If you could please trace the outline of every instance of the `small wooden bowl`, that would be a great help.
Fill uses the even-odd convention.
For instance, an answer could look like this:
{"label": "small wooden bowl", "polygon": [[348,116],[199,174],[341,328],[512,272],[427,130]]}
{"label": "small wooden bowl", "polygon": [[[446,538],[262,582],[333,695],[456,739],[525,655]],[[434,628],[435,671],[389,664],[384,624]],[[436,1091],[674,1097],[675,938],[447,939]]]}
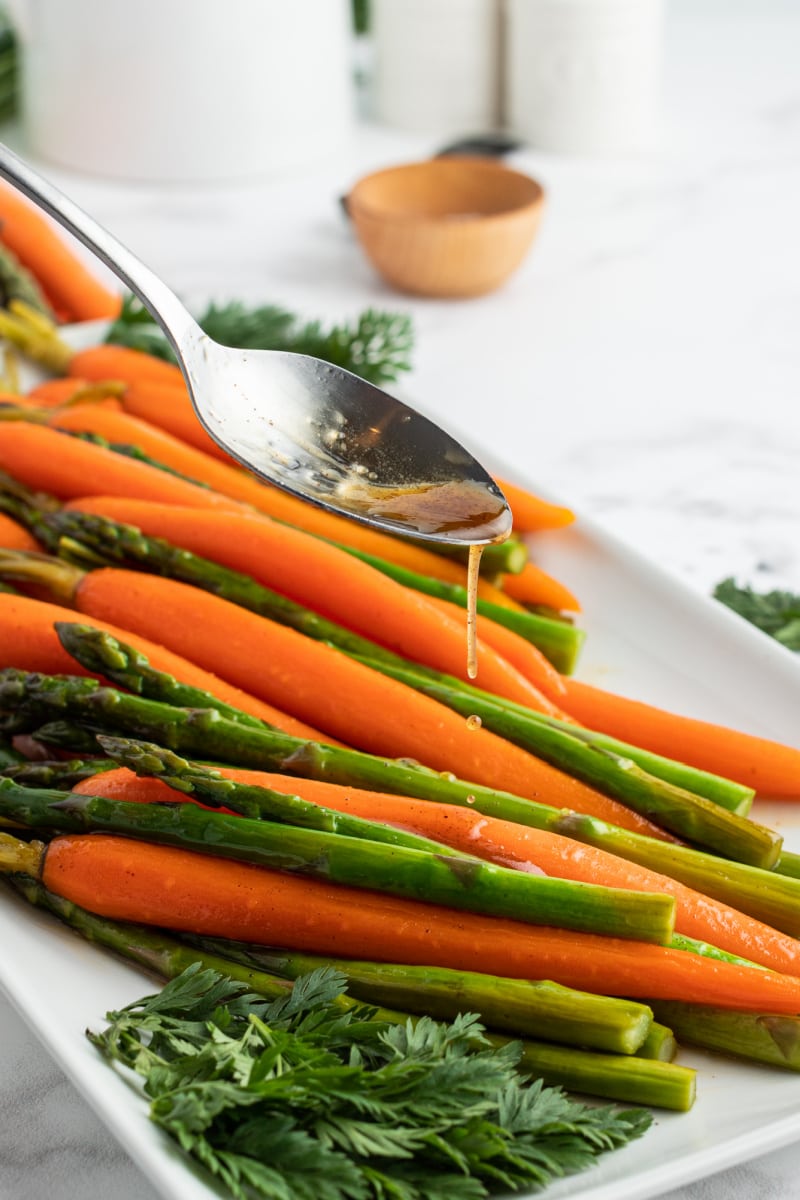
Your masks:
{"label": "small wooden bowl", "polygon": [[383,170],[358,180],[348,196],[347,205],[357,236],[368,258],[389,284],[402,291],[430,297],[469,297],[487,293],[500,286],[519,265],[529,248],[540,223],[545,195],[540,183],[495,161],[477,158],[444,157]]}

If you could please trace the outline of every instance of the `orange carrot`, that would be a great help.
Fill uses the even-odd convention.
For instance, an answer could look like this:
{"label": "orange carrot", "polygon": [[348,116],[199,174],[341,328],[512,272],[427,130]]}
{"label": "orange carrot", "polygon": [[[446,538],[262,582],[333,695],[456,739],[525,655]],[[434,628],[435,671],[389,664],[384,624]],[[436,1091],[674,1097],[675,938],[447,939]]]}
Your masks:
{"label": "orange carrot", "polygon": [[[0,593],[0,665],[47,674],[87,674],[61,645],[54,627],[55,621],[74,621],[79,619],[76,612],[67,608],[30,598]],[[182,683],[210,692],[218,699],[242,710],[294,736],[314,740],[325,740],[317,730],[250,695],[157,644],[111,624],[93,618],[91,623],[145,654],[154,668],[172,675]]]}
{"label": "orange carrot", "polygon": [[761,796],[782,799],[800,799],[800,749],[705,721],[679,715],[642,702],[623,697],[571,678],[566,680],[566,694],[563,703],[573,717],[587,726],[659,754],[665,755],[698,768],[722,775],[754,788]]}
{"label": "orange carrot", "polygon": [[263,493],[269,490],[250,473],[222,462],[188,444],[160,427],[124,411],[117,401],[112,412],[107,405],[77,403],[73,406],[55,412],[48,423],[53,427],[70,432],[91,432],[109,441],[134,445],[159,463],[181,473],[190,479],[209,486],[224,496],[258,508]]}
{"label": "orange carrot", "polygon": [[800,1009],[800,980],[774,972],[739,966],[664,947],[595,935],[528,925],[285,874],[177,848],[99,834],[56,837],[48,844],[42,870],[42,881],[51,891],[93,912],[112,918],[330,955],[456,968],[527,979],[548,979],[583,990],[619,996],[685,1000],[740,1010],[796,1014]]}
{"label": "orange carrot", "polygon": [[40,407],[57,407],[71,400],[76,394],[87,386],[87,380],[65,377],[58,377],[44,381],[33,388],[27,394],[28,398],[36,401]]}
{"label": "orange carrot", "polygon": [[141,461],[134,460],[99,446],[84,442],[53,429],[20,421],[3,425],[0,441],[0,468],[28,487],[66,499],[93,493],[145,498],[167,504],[183,504],[205,509],[218,507],[236,510],[238,504],[209,489],[197,486]]}
{"label": "orange carrot", "polygon": [[[676,931],[787,974],[800,976],[800,941],[664,875],[606,852],[554,833],[484,816],[471,810],[440,803],[258,771],[221,767],[219,772],[230,780],[301,797],[312,803],[367,819],[402,828],[488,861],[525,870],[539,869],[549,876],[625,889],[674,895],[676,902]],[[140,778],[123,767],[81,781],[73,789],[77,793],[133,802],[198,802],[154,778]]]}
{"label": "orange carrot", "polygon": [[123,380],[127,382],[149,381],[177,386],[184,386],[183,376],[179,368],[173,364],[141,351],[110,344],[101,344],[77,351],[73,354],[68,369],[69,375],[97,382],[108,379]]}
{"label": "orange carrot", "polygon": [[94,619],[111,622],[161,644],[234,685],[353,746],[381,756],[415,758],[434,769],[453,772],[461,778],[595,816],[630,829],[660,836],[654,824],[487,730],[470,728],[465,719],[432,699],[353,660],[330,647],[198,589],[164,578],[106,567],[84,575],[73,596],[78,609]]}
{"label": "orange carrot", "polygon": [[14,549],[26,551],[41,551],[42,547],[32,534],[20,524],[5,514],[0,512],[0,547],[7,549]]}
{"label": "orange carrot", "polygon": [[[127,501],[124,507],[125,519],[151,536],[163,537],[174,544],[240,572],[412,660],[467,680],[466,619],[462,609],[442,610],[422,594],[405,587],[342,550],[308,534],[255,513],[204,513],[201,518],[196,510]],[[538,688],[481,638],[478,644],[478,686],[540,711],[554,712],[554,706]]]}
{"label": "orange carrot", "polygon": [[138,381],[129,383],[121,399],[123,408],[132,415],[156,425],[209,456],[235,467],[235,462],[206,432],[196,414],[184,383],[179,386],[151,381]]}
{"label": "orange carrot", "polygon": [[581,605],[574,593],[562,583],[546,573],[529,560],[518,574],[507,575],[504,580],[504,589],[510,597],[525,605],[541,605],[561,611],[581,612]]}
{"label": "orange carrot", "polygon": [[121,296],[103,284],[89,271],[82,260],[48,218],[14,189],[2,183],[0,187],[0,236],[3,242],[35,277],[56,309],[63,311],[69,320],[81,321],[117,317],[121,308]]}
{"label": "orange carrot", "polygon": [[570,509],[547,501],[526,490],[505,480],[498,479],[497,482],[505,496],[512,511],[514,529],[521,533],[561,528],[574,522],[576,514]]}

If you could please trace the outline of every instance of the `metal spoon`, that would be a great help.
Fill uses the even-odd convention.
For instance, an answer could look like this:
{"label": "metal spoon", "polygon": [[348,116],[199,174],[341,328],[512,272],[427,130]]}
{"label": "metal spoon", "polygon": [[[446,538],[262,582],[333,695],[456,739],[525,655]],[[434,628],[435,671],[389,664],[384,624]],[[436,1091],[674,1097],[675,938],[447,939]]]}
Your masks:
{"label": "metal spoon", "polygon": [[422,415],[385,392],[345,370],[309,356],[279,351],[245,351],[224,347],[207,337],[174,293],[133,254],[59,190],[0,143],[0,173],[92,250],[141,300],[165,332],[177,355],[198,419],[212,438],[235,459],[264,479],[322,507],[387,531],[453,544],[478,545],[502,539],[511,531],[511,515],[503,496],[490,476],[460,444]]}

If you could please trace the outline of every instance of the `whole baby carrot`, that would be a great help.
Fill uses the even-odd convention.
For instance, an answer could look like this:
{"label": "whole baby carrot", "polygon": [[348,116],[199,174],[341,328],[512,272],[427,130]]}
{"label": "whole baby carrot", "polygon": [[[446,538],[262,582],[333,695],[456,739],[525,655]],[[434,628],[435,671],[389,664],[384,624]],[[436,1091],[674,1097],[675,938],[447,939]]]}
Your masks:
{"label": "whole baby carrot", "polygon": [[12,188],[3,183],[0,187],[0,223],[2,241],[33,274],[54,306],[67,320],[80,321],[116,317],[121,309],[121,296],[98,280],[71,247],[64,236],[42,212]]}
{"label": "whole baby carrot", "polygon": [[598,994],[687,1000],[746,1011],[796,1014],[800,1009],[800,980],[768,970],[746,967],[652,944],[523,924],[507,919],[460,912],[430,904],[294,876],[186,850],[100,834],[58,836],[45,848],[29,848],[26,874],[39,874],[48,889],[100,915],[180,930],[326,954],[466,969],[518,978],[545,979]]}
{"label": "whole baby carrot", "polygon": [[107,494],[153,500],[163,504],[185,504],[200,509],[224,508],[236,509],[239,505],[209,489],[195,485],[157,468],[43,426],[21,421],[4,425],[0,439],[0,468],[31,489],[50,493],[64,500],[88,494]]}
{"label": "whole baby carrot", "polygon": [[668,756],[704,770],[724,775],[756,789],[759,795],[781,799],[800,799],[800,749],[708,722],[676,714],[639,701],[626,698],[574,679],[568,679],[562,704],[574,718],[591,728],[622,738],[645,749]]}

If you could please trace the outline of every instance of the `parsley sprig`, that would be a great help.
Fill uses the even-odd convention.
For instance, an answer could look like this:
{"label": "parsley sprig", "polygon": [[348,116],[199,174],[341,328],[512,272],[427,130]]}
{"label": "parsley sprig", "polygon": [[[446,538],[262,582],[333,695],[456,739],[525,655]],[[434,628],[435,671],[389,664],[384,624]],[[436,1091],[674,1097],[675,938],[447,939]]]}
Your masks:
{"label": "parsley sprig", "polygon": [[589,1165],[597,1155],[638,1137],[651,1123],[647,1112],[587,1106],[572,1101],[559,1089],[528,1082],[516,1070],[519,1046],[490,1047],[475,1016],[462,1014],[450,1026],[425,1017],[401,1026],[377,1021],[375,1009],[343,1007],[344,977],[327,967],[300,978],[283,1000],[267,1002],[224,976],[195,964],[160,991],[107,1016],[108,1029],[88,1036],[108,1059],[126,1065],[143,1077],[153,1119],[242,1200],[476,1200],[499,1191],[533,1188]]}
{"label": "parsley sprig", "polygon": [[[404,314],[365,310],[351,323],[346,322],[325,328],[320,321],[304,321],[286,309],[271,305],[249,308],[238,301],[222,305],[211,304],[197,319],[204,331],[220,344],[243,349],[271,349],[307,354],[344,368],[377,385],[390,382],[409,369],[413,335],[411,318]],[[110,328],[105,341],[143,351],[173,362],[173,352],[160,328],[137,298],[127,296],[120,315]]]}
{"label": "parsley sprig", "polygon": [[713,594],[715,598],[791,650],[800,652],[800,595],[786,591],[776,590],[760,593],[748,587],[739,586],[733,578],[728,578],[717,585]]}

